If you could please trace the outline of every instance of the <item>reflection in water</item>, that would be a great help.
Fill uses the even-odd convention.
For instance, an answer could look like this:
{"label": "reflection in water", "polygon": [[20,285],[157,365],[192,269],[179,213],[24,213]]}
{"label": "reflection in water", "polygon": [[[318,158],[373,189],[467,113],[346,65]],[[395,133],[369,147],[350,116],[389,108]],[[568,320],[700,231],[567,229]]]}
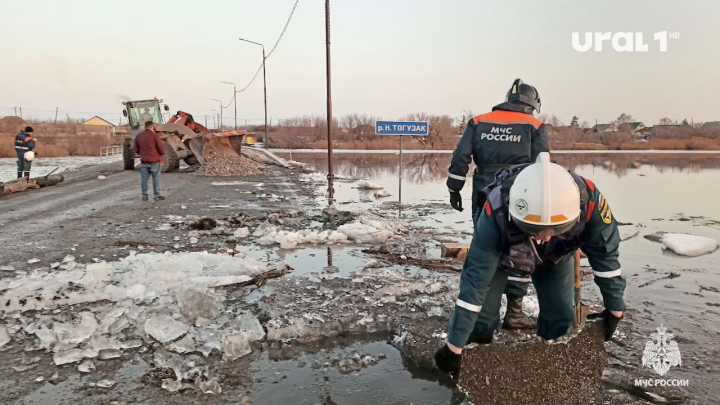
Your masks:
{"label": "reflection in water", "polygon": [[[648,166],[653,168],[659,173],[665,173],[666,171],[696,173],[702,170],[720,168],[720,155],[704,154],[671,154],[653,155],[631,154],[559,154],[552,156],[558,163],[572,170],[580,166],[588,166],[600,168],[613,173],[619,178],[629,175],[635,170]],[[334,168],[337,175],[348,177],[363,177],[374,178],[397,175],[399,157],[395,154],[334,154]],[[429,153],[425,154],[403,154],[404,180],[416,184],[423,184],[427,182],[437,182],[446,178],[452,155],[446,154]],[[320,153],[295,154],[292,158],[309,164],[314,170],[325,171],[327,162],[325,155]],[[470,173],[475,168],[471,166]]]}

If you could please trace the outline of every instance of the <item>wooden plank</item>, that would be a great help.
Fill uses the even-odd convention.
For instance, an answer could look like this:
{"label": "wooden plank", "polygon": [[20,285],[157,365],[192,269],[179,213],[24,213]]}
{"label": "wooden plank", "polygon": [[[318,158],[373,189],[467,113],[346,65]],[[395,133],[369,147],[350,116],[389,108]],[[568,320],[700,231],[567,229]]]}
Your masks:
{"label": "wooden plank", "polygon": [[455,243],[441,243],[441,257],[446,258],[456,258],[464,260],[467,255],[470,246],[469,244]]}

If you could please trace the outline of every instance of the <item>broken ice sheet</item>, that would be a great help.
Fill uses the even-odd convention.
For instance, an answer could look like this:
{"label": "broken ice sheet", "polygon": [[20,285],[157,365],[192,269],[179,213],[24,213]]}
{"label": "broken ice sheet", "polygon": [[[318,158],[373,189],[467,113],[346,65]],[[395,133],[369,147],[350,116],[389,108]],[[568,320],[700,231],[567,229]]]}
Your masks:
{"label": "broken ice sheet", "polygon": [[163,379],[162,382],[162,388],[170,392],[177,392],[183,387],[182,382],[176,380],[168,379]]}
{"label": "broken ice sheet", "polygon": [[94,363],[90,360],[83,360],[78,366],[78,371],[82,373],[89,373],[95,370],[96,368]]}
{"label": "broken ice sheet", "polygon": [[112,380],[105,379],[98,381],[96,384],[97,387],[104,388],[109,388],[111,387],[116,383]]}
{"label": "broken ice sheet", "polygon": [[9,343],[11,340],[11,338],[6,328],[4,327],[0,327],[0,347],[2,347]]}
{"label": "broken ice sheet", "polygon": [[187,333],[189,329],[189,326],[175,320],[168,315],[163,314],[147,319],[144,326],[146,333],[162,343],[168,343],[181,337]]}
{"label": "broken ice sheet", "polygon": [[221,306],[217,298],[217,297],[195,290],[182,290],[175,295],[182,314],[194,323],[198,317],[214,320],[221,314]]}
{"label": "broken ice sheet", "polygon": [[251,353],[252,351],[247,335],[240,333],[236,333],[234,334],[230,334],[223,337],[222,345],[223,351],[223,359],[231,361]]}
{"label": "broken ice sheet", "polygon": [[197,385],[201,392],[208,394],[219,394],[223,391],[220,385],[216,380],[212,379],[211,380],[199,382]]}
{"label": "broken ice sheet", "polygon": [[34,264],[40,262],[40,260],[36,258],[35,258],[28,260],[27,263],[30,264]]}
{"label": "broken ice sheet", "polygon": [[167,346],[168,349],[181,354],[194,352],[196,349],[195,339],[190,335],[192,334],[187,334],[186,336],[179,340]]}
{"label": "broken ice sheet", "polygon": [[66,263],[73,262],[75,261],[75,257],[71,255],[67,255],[62,259],[62,263]]}

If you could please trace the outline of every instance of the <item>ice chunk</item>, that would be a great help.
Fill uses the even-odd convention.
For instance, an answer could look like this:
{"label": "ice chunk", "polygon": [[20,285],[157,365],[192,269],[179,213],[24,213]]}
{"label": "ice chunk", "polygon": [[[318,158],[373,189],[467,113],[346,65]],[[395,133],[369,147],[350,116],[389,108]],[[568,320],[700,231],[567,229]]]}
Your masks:
{"label": "ice chunk", "polygon": [[216,395],[221,393],[222,389],[219,383],[214,379],[206,381],[202,381],[197,384],[198,388],[205,394],[212,394]]}
{"label": "ice chunk", "polygon": [[347,374],[361,370],[361,365],[354,359],[344,359],[339,361],[338,365],[338,369],[341,374]]}
{"label": "ice chunk", "polygon": [[62,259],[62,263],[65,263],[74,262],[76,258],[75,257],[71,255],[67,255]]}
{"label": "ice chunk", "polygon": [[11,338],[6,328],[4,327],[0,327],[0,347],[2,347],[9,343],[11,340]]}
{"label": "ice chunk", "polygon": [[103,349],[105,350],[100,350],[98,354],[98,359],[103,360],[105,360],[122,357],[122,352],[121,350],[113,349]]}
{"label": "ice chunk", "polygon": [[217,318],[221,312],[221,306],[216,297],[194,290],[182,290],[175,295],[182,314],[194,323],[198,317],[201,317],[213,320]]}
{"label": "ice chunk", "polygon": [[3,271],[13,271],[16,269],[13,266],[9,265],[3,265],[5,266],[0,266],[0,270]]}
{"label": "ice chunk", "polygon": [[305,173],[301,175],[299,180],[302,182],[320,183],[327,182],[327,178],[324,174],[317,172],[314,172],[310,173]]}
{"label": "ice chunk", "polygon": [[164,223],[155,228],[156,231],[168,231],[172,229],[172,225],[169,223]]}
{"label": "ice chunk", "polygon": [[84,358],[83,350],[77,349],[72,349],[68,350],[60,350],[54,353],[53,360],[56,365],[60,365],[78,362]]}
{"label": "ice chunk", "polygon": [[53,343],[57,340],[54,332],[44,327],[41,328],[37,328],[34,332],[40,341],[41,347],[45,349],[49,349]]}
{"label": "ice chunk", "polygon": [[244,227],[242,228],[236,229],[233,234],[234,237],[239,238],[244,238],[249,236],[250,235],[250,231],[248,227]]}
{"label": "ice chunk", "polygon": [[190,239],[190,243],[193,244],[197,244],[199,240],[195,237],[191,237]]}
{"label": "ice chunk", "polygon": [[384,187],[366,180],[363,180],[358,183],[358,187],[359,189],[368,190],[380,190],[384,189]]}
{"label": "ice chunk", "polygon": [[383,198],[391,196],[391,195],[387,190],[383,189],[374,193],[374,196],[377,198]]}
{"label": "ice chunk", "polygon": [[198,351],[200,351],[206,358],[211,354],[213,350],[222,351],[222,343],[216,331],[212,329],[206,328],[206,329],[200,329],[198,338],[202,345],[198,347]]}
{"label": "ice chunk", "polygon": [[222,346],[224,354],[223,359],[231,361],[251,353],[252,351],[249,340],[244,333],[236,333],[234,334],[230,334],[223,337]]}
{"label": "ice chunk", "polygon": [[98,381],[96,384],[97,387],[104,388],[108,388],[112,387],[115,383],[113,380],[105,379]]}
{"label": "ice chunk", "polygon": [[170,379],[163,379],[162,382],[162,388],[170,392],[178,392],[182,387],[183,386],[181,381],[174,380]]}
{"label": "ice chunk", "polygon": [[85,271],[85,277],[82,278],[81,282],[84,284],[88,284],[96,282],[105,282],[111,279],[113,268],[112,264],[105,262],[101,262],[99,263],[93,263],[86,266]]}
{"label": "ice chunk", "polygon": [[81,319],[79,324],[72,328],[72,333],[65,335],[63,339],[58,338],[62,343],[69,344],[79,344],[85,342],[96,331],[98,324],[93,314],[89,312],[85,312],[80,314]]}
{"label": "ice chunk", "polygon": [[189,334],[178,341],[171,344],[167,346],[168,349],[175,352],[183,354],[184,353],[190,353],[196,351],[196,346],[194,338]]}
{"label": "ice chunk", "polygon": [[94,351],[98,351],[112,349],[118,350],[123,346],[118,342],[100,335],[95,334],[91,337],[90,341],[90,345]]}
{"label": "ice chunk", "polygon": [[62,264],[59,262],[53,262],[55,263],[51,263],[50,268],[52,269],[56,269]]}
{"label": "ice chunk", "polygon": [[90,360],[83,360],[78,366],[78,371],[82,373],[89,373],[95,370],[96,368],[94,363]]}
{"label": "ice chunk", "polygon": [[662,237],[662,242],[667,248],[679,255],[691,257],[696,257],[714,252],[718,247],[718,241],[714,239],[700,236],[685,234],[664,234]]}
{"label": "ice chunk", "polygon": [[35,258],[31,259],[30,258],[27,262],[28,264],[32,264],[39,263],[40,261],[39,259]]}
{"label": "ice chunk", "polygon": [[180,322],[176,321],[168,315],[163,314],[147,319],[144,326],[145,328],[145,332],[152,337],[162,343],[168,343],[181,337],[187,333],[189,329],[188,326]]}
{"label": "ice chunk", "polygon": [[237,329],[250,341],[262,340],[265,336],[265,332],[259,321],[255,316],[248,312],[244,312],[239,315],[235,320]]}

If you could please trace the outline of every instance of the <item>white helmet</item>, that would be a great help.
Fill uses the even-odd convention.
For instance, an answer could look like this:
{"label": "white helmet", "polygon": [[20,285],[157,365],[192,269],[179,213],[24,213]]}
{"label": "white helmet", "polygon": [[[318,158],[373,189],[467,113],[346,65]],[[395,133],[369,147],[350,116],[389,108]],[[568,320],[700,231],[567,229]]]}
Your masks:
{"label": "white helmet", "polygon": [[33,151],[29,151],[24,153],[24,159],[29,162],[33,161],[34,157],[35,157],[35,153]]}
{"label": "white helmet", "polygon": [[536,163],[529,165],[519,173],[510,189],[509,198],[509,210],[512,220],[523,232],[535,236],[552,236],[566,232],[576,223],[580,215],[580,195],[578,187],[572,175],[564,168],[550,161],[550,156],[548,152],[543,152],[538,155]]}

